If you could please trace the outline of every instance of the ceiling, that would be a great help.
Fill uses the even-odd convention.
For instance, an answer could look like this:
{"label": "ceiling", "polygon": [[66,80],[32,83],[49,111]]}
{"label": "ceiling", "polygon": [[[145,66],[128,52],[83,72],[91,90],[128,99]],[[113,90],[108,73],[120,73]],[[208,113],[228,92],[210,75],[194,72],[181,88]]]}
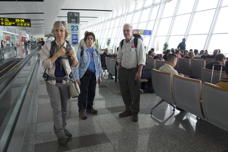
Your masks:
{"label": "ceiling", "polygon": [[130,0],[45,0],[42,2],[16,2],[11,1],[5,2],[2,0],[0,0],[0,17],[22,18],[26,18],[31,19],[32,24],[31,28],[25,28],[19,27],[20,30],[25,30],[29,33],[33,35],[43,35],[51,32],[52,25],[55,20],[67,20],[66,16],[68,11],[76,12],[80,12],[80,18],[81,24],[88,24],[98,20],[103,16],[111,15],[112,11],[121,7],[122,6],[126,6]]}

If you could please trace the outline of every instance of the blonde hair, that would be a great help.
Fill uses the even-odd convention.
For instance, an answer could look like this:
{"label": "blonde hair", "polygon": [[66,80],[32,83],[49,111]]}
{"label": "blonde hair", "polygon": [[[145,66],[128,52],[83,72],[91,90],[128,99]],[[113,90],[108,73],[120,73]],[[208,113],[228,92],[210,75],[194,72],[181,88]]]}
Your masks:
{"label": "blonde hair", "polygon": [[53,25],[52,32],[51,32],[54,36],[54,33],[55,29],[61,27],[59,26],[63,26],[65,29],[65,39],[68,37],[67,24],[65,21],[55,21],[55,23]]}

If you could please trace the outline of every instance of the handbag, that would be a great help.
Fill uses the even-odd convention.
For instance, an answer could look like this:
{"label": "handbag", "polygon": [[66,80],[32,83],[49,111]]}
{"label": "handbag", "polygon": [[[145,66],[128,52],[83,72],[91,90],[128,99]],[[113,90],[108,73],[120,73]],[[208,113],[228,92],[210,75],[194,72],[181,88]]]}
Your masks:
{"label": "handbag", "polygon": [[80,92],[80,88],[78,84],[79,83],[77,83],[74,81],[70,80],[69,85],[69,93],[70,97],[75,98],[79,96]]}

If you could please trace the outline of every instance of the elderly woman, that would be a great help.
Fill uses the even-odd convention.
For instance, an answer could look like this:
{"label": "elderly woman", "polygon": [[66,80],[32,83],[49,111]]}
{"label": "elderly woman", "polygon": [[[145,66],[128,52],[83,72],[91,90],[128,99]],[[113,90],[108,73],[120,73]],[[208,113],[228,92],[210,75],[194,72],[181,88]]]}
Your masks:
{"label": "elderly woman", "polygon": [[84,120],[87,119],[87,114],[91,114],[96,115],[98,111],[94,109],[93,104],[95,95],[96,83],[99,82],[102,72],[100,57],[100,56],[97,51],[94,47],[95,37],[94,33],[90,32],[86,32],[85,35],[84,39],[85,45],[80,47],[77,53],[77,57],[79,61],[79,65],[76,69],[75,72],[76,80],[80,87],[81,92],[78,99],[78,103],[79,115],[80,119]]}
{"label": "elderly woman", "polygon": [[68,88],[70,79],[72,79],[71,67],[76,67],[78,63],[76,56],[73,49],[69,43],[66,39],[68,35],[66,22],[62,21],[56,21],[53,26],[52,32],[55,38],[55,40],[51,42],[46,43],[41,51],[42,66],[43,66],[45,70],[43,76],[46,82],[46,86],[53,112],[54,126],[54,131],[58,139],[59,145],[65,146],[69,140],[73,136],[66,128],[66,123],[67,103],[70,98]]}

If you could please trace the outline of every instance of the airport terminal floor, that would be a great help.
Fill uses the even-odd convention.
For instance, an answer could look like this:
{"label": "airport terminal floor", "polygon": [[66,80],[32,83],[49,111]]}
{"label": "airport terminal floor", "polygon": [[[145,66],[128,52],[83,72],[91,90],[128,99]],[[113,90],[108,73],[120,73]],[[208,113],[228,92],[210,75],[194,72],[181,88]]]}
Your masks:
{"label": "airport terminal floor", "polygon": [[[97,86],[95,101],[95,108],[99,111],[97,116],[89,115],[87,120],[80,120],[78,114],[77,103],[77,99],[70,99],[68,106],[69,109],[68,114],[67,128],[73,135],[72,141],[69,142],[67,147],[59,147],[53,130],[52,111],[44,82],[42,78],[42,71],[39,67],[38,73],[34,79],[38,81],[38,85],[35,97],[33,115],[33,122],[28,131],[25,140],[22,152],[55,152],[59,151],[80,152],[159,152],[223,152],[228,149],[228,133],[210,124],[203,120],[197,120],[195,116],[191,115],[190,113],[180,112],[176,110],[175,115],[164,124],[161,124],[151,118],[150,112],[150,108],[158,102],[160,98],[153,94],[142,94],[139,117],[139,121],[135,123],[131,121],[130,117],[124,118],[119,118],[118,114],[124,110],[124,107],[120,93],[118,84],[109,79],[102,82],[100,86]],[[173,110],[165,104],[160,107],[154,115],[162,120],[165,117]]]}

